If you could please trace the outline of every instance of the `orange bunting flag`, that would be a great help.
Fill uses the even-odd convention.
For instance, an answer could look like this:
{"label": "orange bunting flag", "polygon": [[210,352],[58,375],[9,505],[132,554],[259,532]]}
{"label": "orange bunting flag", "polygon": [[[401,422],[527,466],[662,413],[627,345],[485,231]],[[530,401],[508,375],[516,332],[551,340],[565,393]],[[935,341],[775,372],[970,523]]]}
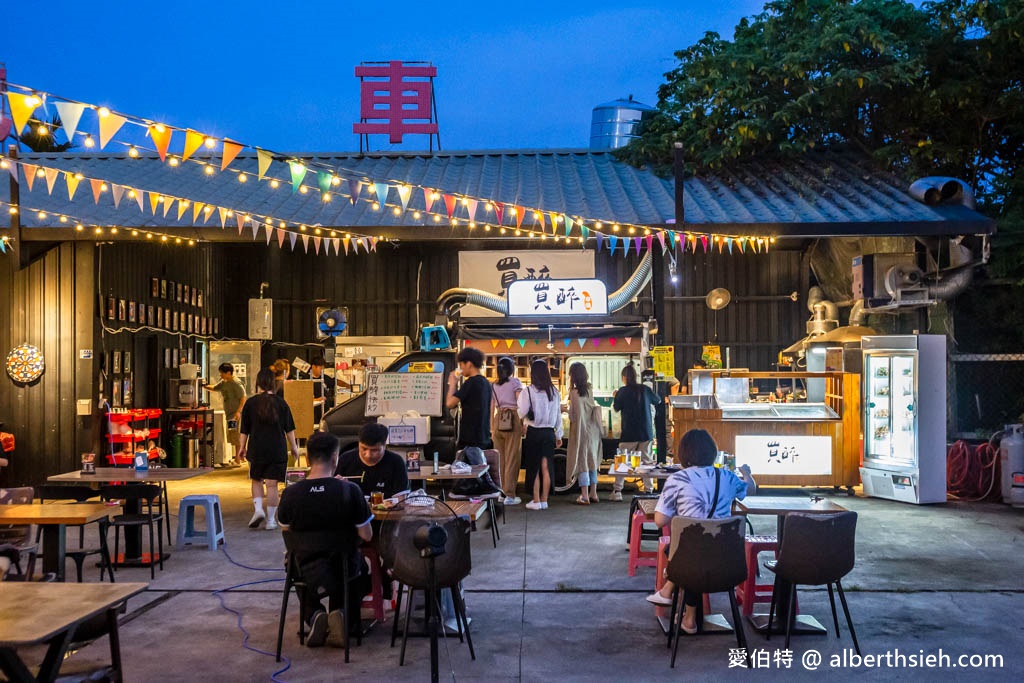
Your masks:
{"label": "orange bunting flag", "polygon": [[549,214],[551,222],[551,229],[553,235],[557,232],[558,215],[554,212],[550,212]]}
{"label": "orange bunting flag", "polygon": [[320,253],[320,249],[322,238],[318,236],[314,236],[313,239],[315,247],[315,253],[318,254]]}
{"label": "orange bunting flag", "polygon": [[166,158],[167,152],[172,135],[172,129],[162,124],[152,124],[149,128],[149,134],[154,143],[162,163]]}
{"label": "orange bunting flag", "polygon": [[29,95],[7,91],[7,97],[10,104],[12,117],[14,124],[13,134],[20,136],[22,130],[37,107],[42,103],[41,98],[35,95]]}
{"label": "orange bunting flag", "polygon": [[302,236],[301,234],[303,245],[304,253],[308,253],[308,249],[309,235],[305,234],[303,234]]}
{"label": "orange bunting flag", "polygon": [[348,255],[350,245],[351,237],[347,236],[343,238],[342,239],[344,250],[346,255]]}
{"label": "orange bunting flag", "polygon": [[22,163],[22,168],[29,191],[32,191],[33,185],[36,177],[36,173],[38,169],[38,165]]}
{"label": "orange bunting flag", "polygon": [[59,170],[54,168],[45,168],[44,171],[46,181],[49,195],[52,195],[53,186],[59,174]]}
{"label": "orange bunting flag", "polygon": [[226,169],[238,155],[243,148],[243,145],[224,138],[223,145],[223,150],[221,166],[222,171]]}
{"label": "orange bunting flag", "polygon": [[257,148],[256,150],[257,154],[258,168],[258,179],[262,180],[268,171],[272,161],[272,154],[268,151]]}
{"label": "orange bunting flag", "polygon": [[277,230],[277,239],[279,247],[283,249],[283,245],[286,234],[284,230]]}
{"label": "orange bunting flag", "polygon": [[[76,174],[68,172],[65,175],[68,191],[68,195],[69,201],[73,200],[74,195],[80,181]],[[115,206],[116,204],[116,200],[120,198],[115,195]]]}
{"label": "orange bunting flag", "polygon": [[99,122],[99,133],[100,149],[102,150],[106,145],[120,129],[127,120],[125,117],[109,112],[106,116],[100,115]]}
{"label": "orange bunting flag", "polygon": [[177,220],[180,221],[182,217],[187,210],[189,204],[187,200],[179,199],[177,205]]}
{"label": "orange bunting flag", "polygon": [[512,211],[515,219],[516,227],[518,230],[520,228],[524,217],[524,211],[522,207],[517,205],[512,207]]}
{"label": "orange bunting flag", "polygon": [[[117,184],[111,184],[111,189],[112,197],[114,202],[115,208],[119,208],[119,204],[123,197],[123,195],[126,189],[125,186]],[[77,180],[76,183],[77,186]]]}
{"label": "orange bunting flag", "polygon": [[454,211],[456,202],[456,198],[452,195],[448,194],[444,194],[443,197],[447,213],[448,218],[451,219]]}
{"label": "orange bunting flag", "polygon": [[500,340],[494,339],[491,340],[492,348],[497,348],[499,341]]}
{"label": "orange bunting flag", "polygon": [[90,183],[95,203],[98,204],[98,203],[102,189],[103,181],[99,179],[90,179]]}
{"label": "orange bunting flag", "polygon": [[174,199],[170,197],[164,197],[163,206],[163,212],[162,216],[166,218],[174,201]]}
{"label": "orange bunting flag", "polygon": [[208,205],[203,207],[203,224],[207,223],[211,216],[213,211],[213,206]]}
{"label": "orange bunting flag", "polygon": [[192,220],[193,224],[197,224],[199,214],[203,211],[204,204],[200,202],[193,202],[193,218]]}
{"label": "orange bunting flag", "polygon": [[151,192],[149,195],[149,202],[151,207],[151,211],[155,216],[157,206],[160,200],[160,196]]}
{"label": "orange bunting flag", "polygon": [[205,136],[199,132],[189,129],[186,132],[186,136],[182,160],[186,160],[202,146]]}

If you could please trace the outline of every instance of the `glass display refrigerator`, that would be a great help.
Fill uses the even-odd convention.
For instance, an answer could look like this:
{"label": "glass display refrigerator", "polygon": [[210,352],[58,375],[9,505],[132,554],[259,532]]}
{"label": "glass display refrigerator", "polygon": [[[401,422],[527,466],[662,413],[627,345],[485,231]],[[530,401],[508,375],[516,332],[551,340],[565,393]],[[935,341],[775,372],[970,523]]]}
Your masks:
{"label": "glass display refrigerator", "polygon": [[944,335],[863,336],[863,461],[860,469],[865,495],[917,504],[946,502],[946,341]]}

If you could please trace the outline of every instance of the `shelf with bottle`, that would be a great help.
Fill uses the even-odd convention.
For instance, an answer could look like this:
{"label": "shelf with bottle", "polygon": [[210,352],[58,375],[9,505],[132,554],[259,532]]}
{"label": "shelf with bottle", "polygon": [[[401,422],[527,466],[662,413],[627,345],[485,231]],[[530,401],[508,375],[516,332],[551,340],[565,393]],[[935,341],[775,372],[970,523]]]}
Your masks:
{"label": "shelf with bottle", "polygon": [[110,445],[110,451],[106,457],[109,465],[132,465],[135,451],[146,450],[148,460],[158,459],[160,452],[157,445],[161,432],[159,426],[151,427],[151,421],[159,419],[163,413],[159,408],[115,409],[108,411],[108,427],[107,440]]}

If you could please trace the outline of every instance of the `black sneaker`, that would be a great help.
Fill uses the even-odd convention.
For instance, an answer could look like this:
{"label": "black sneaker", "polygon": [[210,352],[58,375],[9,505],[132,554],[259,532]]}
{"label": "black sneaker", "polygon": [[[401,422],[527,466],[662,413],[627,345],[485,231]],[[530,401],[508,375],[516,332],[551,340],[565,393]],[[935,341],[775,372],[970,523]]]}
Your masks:
{"label": "black sneaker", "polygon": [[328,614],[321,610],[315,613],[310,623],[310,629],[306,639],[306,646],[311,648],[323,646],[326,640],[328,629]]}

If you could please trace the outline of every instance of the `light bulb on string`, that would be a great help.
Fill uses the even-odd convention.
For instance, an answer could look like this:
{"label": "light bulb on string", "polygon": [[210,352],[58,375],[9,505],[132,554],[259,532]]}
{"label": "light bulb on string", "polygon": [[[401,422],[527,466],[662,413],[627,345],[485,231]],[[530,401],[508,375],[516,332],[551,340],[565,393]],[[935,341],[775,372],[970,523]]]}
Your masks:
{"label": "light bulb on string", "polygon": [[211,137],[206,137],[204,140],[204,146],[209,149],[213,149],[216,145],[216,140]]}
{"label": "light bulb on string", "polygon": [[101,118],[105,118],[111,115],[110,109],[104,106],[98,109],[98,113]]}
{"label": "light bulb on string", "polygon": [[173,167],[177,167],[180,163],[178,158],[173,156],[172,155],[169,159],[169,165]]}
{"label": "light bulb on string", "polygon": [[119,231],[117,227],[112,227],[110,231],[112,235],[113,234],[117,235]]}
{"label": "light bulb on string", "polygon": [[41,137],[47,137],[50,133],[49,127],[45,124],[41,124],[36,128],[37,135]]}
{"label": "light bulb on string", "polygon": [[308,193],[308,188],[306,185],[302,185],[299,189],[300,194],[304,195]]}
{"label": "light bulb on string", "polygon": [[206,175],[213,175],[215,172],[215,168],[211,165],[207,164],[205,167],[204,171]]}
{"label": "light bulb on string", "polygon": [[87,134],[84,141],[84,146],[87,148],[93,148],[95,145],[95,141],[91,134]]}
{"label": "light bulb on string", "polygon": [[280,184],[278,180],[276,179],[272,179],[270,183],[271,188],[276,189],[278,188]]}
{"label": "light bulb on string", "polygon": [[238,182],[242,183],[246,183],[247,181],[247,175],[244,173],[240,173],[238,176]]}
{"label": "light bulb on string", "polygon": [[134,158],[138,158],[140,155],[139,151],[135,145],[129,147],[128,153],[129,157]]}

